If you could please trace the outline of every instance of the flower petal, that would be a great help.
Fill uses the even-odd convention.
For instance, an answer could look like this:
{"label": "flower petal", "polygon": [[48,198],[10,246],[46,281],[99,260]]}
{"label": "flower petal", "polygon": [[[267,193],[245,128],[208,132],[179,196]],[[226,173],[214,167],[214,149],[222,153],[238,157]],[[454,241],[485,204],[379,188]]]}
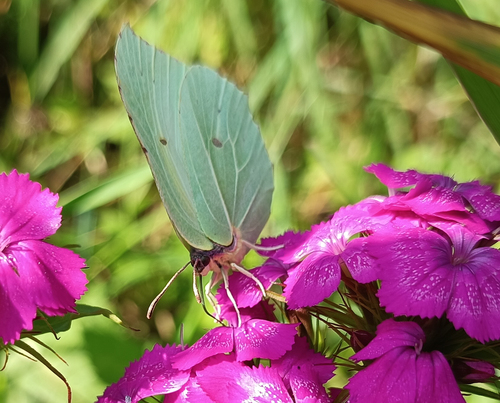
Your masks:
{"label": "flower petal", "polygon": [[59,227],[61,222],[61,208],[56,206],[58,199],[58,195],[51,193],[49,189],[42,190],[40,184],[29,180],[29,174],[19,174],[14,169],[9,175],[3,174],[0,175],[0,245],[3,246],[7,243],[13,243],[21,240],[36,239],[40,240],[54,234]]}
{"label": "flower petal", "polygon": [[482,185],[477,181],[474,181],[466,183],[460,183],[455,190],[468,200],[471,205],[481,218],[490,221],[500,221],[500,196],[493,193],[491,187]]}
{"label": "flower petal", "polygon": [[404,172],[397,171],[386,165],[381,163],[374,163],[364,168],[365,171],[373,174],[385,185],[389,188],[394,189],[402,188],[414,185],[423,175],[414,170],[408,170]]}
{"label": "flower petal", "polygon": [[216,403],[216,401],[212,400],[203,390],[195,377],[191,377],[183,387],[179,390],[170,394],[165,395],[163,402],[164,403]]}
{"label": "flower petal", "polygon": [[331,401],[327,394],[325,389],[319,380],[315,368],[311,364],[307,365],[295,366],[290,370],[290,385],[294,395],[296,403],[327,403]]}
{"label": "flower petal", "polygon": [[234,346],[233,333],[234,329],[230,327],[217,327],[219,328],[212,329],[208,332],[194,344],[189,348],[177,354],[173,359],[173,367],[182,370],[187,370],[200,363],[207,358],[219,354],[233,352]]}
{"label": "flower petal", "polygon": [[399,347],[389,351],[352,377],[346,387],[350,392],[350,403],[366,402],[381,403],[403,402],[426,403],[433,401],[443,403],[465,403],[448,363],[443,355],[437,351],[417,354],[412,348]]}
{"label": "flower petal", "polygon": [[355,280],[361,283],[367,283],[379,279],[378,268],[374,257],[367,252],[367,246],[368,242],[366,237],[361,238],[357,238],[350,241],[345,250],[341,256],[351,275]]}
{"label": "flower petal", "polygon": [[400,322],[393,319],[388,319],[378,325],[376,337],[364,348],[359,352],[351,357],[352,360],[358,361],[375,359],[396,348],[421,346],[425,341],[425,335],[422,329],[417,323],[408,321]]}
{"label": "flower petal", "polygon": [[13,343],[20,338],[21,331],[24,329],[31,330],[33,325],[32,322],[36,315],[36,306],[26,293],[20,281],[19,276],[8,262],[4,259],[0,259],[0,307],[0,338],[5,343]]}
{"label": "flower petal", "polygon": [[471,253],[468,262],[455,267],[455,274],[454,285],[447,313],[448,318],[456,328],[463,328],[468,335],[482,342],[500,339],[500,250],[485,247],[474,249]]}
{"label": "flower petal", "polygon": [[147,351],[138,361],[134,362],[126,369],[125,374],[118,382],[108,387],[105,391],[103,395],[99,397],[97,403],[135,403],[147,397],[163,394],[172,393],[179,390],[188,380],[190,375],[190,371],[182,371],[172,368],[171,362],[171,358],[181,351],[181,347],[155,345],[152,351]]}
{"label": "flower petal", "polygon": [[292,349],[280,358],[272,363],[273,367],[277,369],[288,388],[289,382],[289,373],[294,366],[303,366],[310,365],[314,370],[319,384],[322,385],[331,379],[336,368],[331,359],[326,358],[323,354],[317,353],[310,348],[306,338],[302,337],[296,336]]}
{"label": "flower petal", "polygon": [[346,387],[350,392],[350,403],[354,403],[370,401],[375,403],[390,402],[402,402],[425,403],[430,402],[463,403],[464,401],[449,365],[442,353],[438,351],[426,352],[421,352],[422,347],[425,340],[425,334],[419,325],[414,322],[398,322],[392,319],[388,319],[380,324],[377,329],[377,335],[367,346],[351,358],[355,360],[375,360],[366,367],[353,376]]}
{"label": "flower petal", "polygon": [[415,400],[416,403],[425,403],[431,401],[447,403],[464,403],[465,401],[462,395],[449,365],[442,353],[438,351],[433,351],[429,353],[421,353],[417,359],[417,396]]}
{"label": "flower petal", "polygon": [[401,231],[395,234],[378,233],[368,238],[368,252],[373,256],[377,257],[378,272],[382,282],[378,295],[381,305],[386,307],[388,311],[397,315],[419,315],[423,317],[441,317],[448,306],[453,285],[454,271],[450,261],[452,252],[449,242],[436,232],[416,228]]}
{"label": "flower petal", "polygon": [[11,245],[0,254],[0,303],[2,307],[0,314],[0,336],[6,342],[12,342],[19,337],[20,331],[32,329],[32,321],[35,317],[38,308],[48,315],[61,315],[71,312],[75,312],[75,302],[86,290],[85,285],[87,281],[85,275],[81,270],[85,265],[84,260],[70,250],[54,246],[38,240],[30,240]]}
{"label": "flower petal", "polygon": [[199,383],[205,392],[215,401],[219,403],[249,402],[262,403],[276,402],[277,403],[294,403],[281,379],[274,368],[266,367],[249,367],[237,362],[230,363],[224,362],[219,364],[198,372],[197,373]]}
{"label": "flower petal", "polygon": [[368,366],[350,378],[349,382],[346,386],[350,393],[350,403],[363,403],[367,402],[376,403],[401,402],[412,402],[417,403],[415,399],[417,395],[416,372],[416,353],[401,347],[390,350]]}
{"label": "flower petal", "polygon": [[289,276],[285,283],[286,287],[283,294],[286,298],[290,308],[295,309],[308,306],[314,306],[332,294],[337,289],[340,282],[341,274],[341,269],[339,263],[339,255],[328,254],[324,253],[313,253],[307,257],[295,267],[289,271]]}
{"label": "flower petal", "polygon": [[294,342],[298,324],[284,324],[255,319],[257,320],[250,320],[238,328],[234,328],[235,342],[235,346],[237,361],[244,361],[251,360],[255,358],[270,359],[277,359],[291,349]]}

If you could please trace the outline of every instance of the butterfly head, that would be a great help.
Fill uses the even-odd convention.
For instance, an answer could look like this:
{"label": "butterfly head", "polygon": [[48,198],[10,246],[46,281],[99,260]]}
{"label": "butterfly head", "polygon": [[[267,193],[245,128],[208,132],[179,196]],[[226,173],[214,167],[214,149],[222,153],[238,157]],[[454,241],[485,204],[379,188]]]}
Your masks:
{"label": "butterfly head", "polygon": [[231,244],[227,246],[214,243],[213,249],[207,251],[194,248],[190,249],[191,266],[201,275],[206,275],[211,270],[217,272],[223,267],[228,266],[232,263],[239,264],[249,249],[242,243],[239,236],[239,232],[237,229],[233,229],[233,239]]}

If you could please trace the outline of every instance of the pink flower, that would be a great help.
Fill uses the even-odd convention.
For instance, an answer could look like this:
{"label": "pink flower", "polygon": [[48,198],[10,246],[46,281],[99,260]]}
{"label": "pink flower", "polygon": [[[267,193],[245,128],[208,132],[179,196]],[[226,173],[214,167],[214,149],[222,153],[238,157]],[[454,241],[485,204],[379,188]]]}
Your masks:
{"label": "pink flower", "polygon": [[134,362],[126,369],[125,374],[118,382],[108,387],[103,395],[98,400],[99,403],[116,403],[120,402],[135,403],[142,399],[152,396],[163,394],[167,394],[175,392],[182,388],[188,382],[190,375],[190,370],[183,371],[172,368],[171,362],[171,358],[181,351],[181,347],[155,345],[152,351],[146,351],[138,361]]}
{"label": "pink flower", "polygon": [[380,197],[372,197],[364,200],[354,205],[340,208],[329,221],[313,226],[311,230],[302,234],[286,233],[275,240],[266,240],[262,241],[262,246],[274,246],[280,242],[284,242],[284,247],[275,252],[272,257],[280,260],[290,266],[287,278],[284,283],[286,287],[283,294],[286,298],[290,308],[295,309],[316,305],[336,291],[341,280],[341,264],[345,254],[349,254],[350,241],[353,236],[362,233],[371,233],[382,227],[393,219],[393,214],[380,213],[380,207],[384,199]]}
{"label": "pink flower", "polygon": [[482,236],[473,233],[460,225],[441,225],[443,232],[415,228],[391,232],[380,232],[367,238],[365,247],[368,254],[373,257],[379,278],[382,282],[378,295],[381,305],[394,315],[418,315],[424,318],[447,316],[457,329],[463,328],[468,335],[482,342],[500,338],[500,308],[498,304],[500,297],[500,250],[481,244]]}
{"label": "pink flower", "polygon": [[39,183],[29,181],[29,174],[21,175],[14,169],[10,175],[0,174],[0,337],[5,344],[15,342],[20,336],[22,330],[31,330],[38,309],[50,316],[62,315],[71,312],[75,312],[75,302],[86,290],[86,277],[81,270],[85,265],[84,260],[70,250],[51,245],[41,240],[57,232],[61,222],[61,208],[56,207],[58,196],[47,189],[42,191]]}
{"label": "pink flower", "polygon": [[[442,220],[450,220],[466,225],[472,230],[479,233],[486,233],[497,227],[500,220],[500,196],[493,193],[491,187],[482,185],[477,181],[458,183],[448,176],[433,174],[425,174],[412,170],[402,172],[396,171],[383,164],[373,164],[365,168],[366,171],[375,174],[381,182],[388,186],[390,195],[396,195],[395,199],[398,204],[402,205],[430,221],[435,221],[437,217]],[[406,192],[397,189],[410,187],[415,186]],[[394,203],[393,198],[389,197],[386,204]]]}
{"label": "pink flower", "polygon": [[425,335],[419,325],[414,322],[397,322],[390,318],[378,326],[376,337],[363,349],[351,358],[356,361],[374,360],[369,365],[352,377],[346,387],[350,392],[349,403],[365,402],[380,403],[403,402],[425,403],[430,402],[453,403],[465,403],[451,369],[443,354],[438,351],[424,351]]}

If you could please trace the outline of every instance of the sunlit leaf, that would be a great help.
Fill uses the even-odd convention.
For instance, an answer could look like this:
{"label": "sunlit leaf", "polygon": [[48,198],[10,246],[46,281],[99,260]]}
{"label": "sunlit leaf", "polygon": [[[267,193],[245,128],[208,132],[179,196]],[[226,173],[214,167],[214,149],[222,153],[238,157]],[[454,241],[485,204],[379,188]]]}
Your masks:
{"label": "sunlit leaf", "polygon": [[379,23],[401,35],[413,41],[433,47],[448,59],[478,74],[496,84],[500,86],[500,28],[476,21],[454,14],[434,8],[408,1],[394,0],[328,0],[364,18]]}
{"label": "sunlit leaf", "polygon": [[78,313],[72,313],[61,316],[47,317],[47,318],[35,320],[31,331],[22,333],[21,337],[27,337],[33,335],[38,335],[46,333],[58,333],[66,331],[70,329],[73,320],[79,319],[85,317],[102,315],[122,326],[126,327],[121,320],[112,312],[106,309],[87,305],[78,304],[76,306]]}
{"label": "sunlit leaf", "polygon": [[[498,111],[500,107],[500,87],[494,84],[482,77],[456,64],[450,63],[454,72],[481,118],[500,144],[500,115]],[[466,16],[465,12],[456,0],[419,0],[419,2],[432,6],[438,7],[451,12],[461,15]]]}
{"label": "sunlit leaf", "polygon": [[108,0],[80,0],[71,7],[55,29],[51,36],[47,45],[42,53],[36,68],[31,78],[32,94],[33,98],[39,101],[44,98],[52,86],[63,63],[70,59],[79,43],[98,13]]}

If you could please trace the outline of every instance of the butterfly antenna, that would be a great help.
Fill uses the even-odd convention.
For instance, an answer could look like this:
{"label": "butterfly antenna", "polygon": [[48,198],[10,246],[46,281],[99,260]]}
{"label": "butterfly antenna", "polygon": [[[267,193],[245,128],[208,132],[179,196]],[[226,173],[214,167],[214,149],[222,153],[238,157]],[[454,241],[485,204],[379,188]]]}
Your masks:
{"label": "butterfly antenna", "polygon": [[228,297],[232,303],[235,309],[235,311],[237,315],[238,323],[238,327],[241,327],[242,321],[241,323],[241,318],[240,313],[235,300],[229,288],[228,274],[224,267],[223,269],[222,267],[221,271],[223,279],[225,289],[227,293]]}
{"label": "butterfly antenna", "polygon": [[234,263],[231,263],[231,268],[232,266],[233,270],[237,271],[246,276],[250,278],[255,282],[262,292],[263,296],[266,297],[266,292],[265,288],[260,280],[251,273],[251,272],[244,268]]}
{"label": "butterfly antenna", "polygon": [[162,290],[155,298],[151,303],[148,309],[147,314],[147,319],[151,319],[152,314],[157,304],[162,297],[173,282],[185,269],[190,263],[191,262],[188,262],[180,269],[175,273]]}
{"label": "butterfly antenna", "polygon": [[284,247],[286,245],[284,244],[267,247],[262,246],[251,243],[243,239],[241,239],[241,242],[250,249],[258,251],[275,251]]}

